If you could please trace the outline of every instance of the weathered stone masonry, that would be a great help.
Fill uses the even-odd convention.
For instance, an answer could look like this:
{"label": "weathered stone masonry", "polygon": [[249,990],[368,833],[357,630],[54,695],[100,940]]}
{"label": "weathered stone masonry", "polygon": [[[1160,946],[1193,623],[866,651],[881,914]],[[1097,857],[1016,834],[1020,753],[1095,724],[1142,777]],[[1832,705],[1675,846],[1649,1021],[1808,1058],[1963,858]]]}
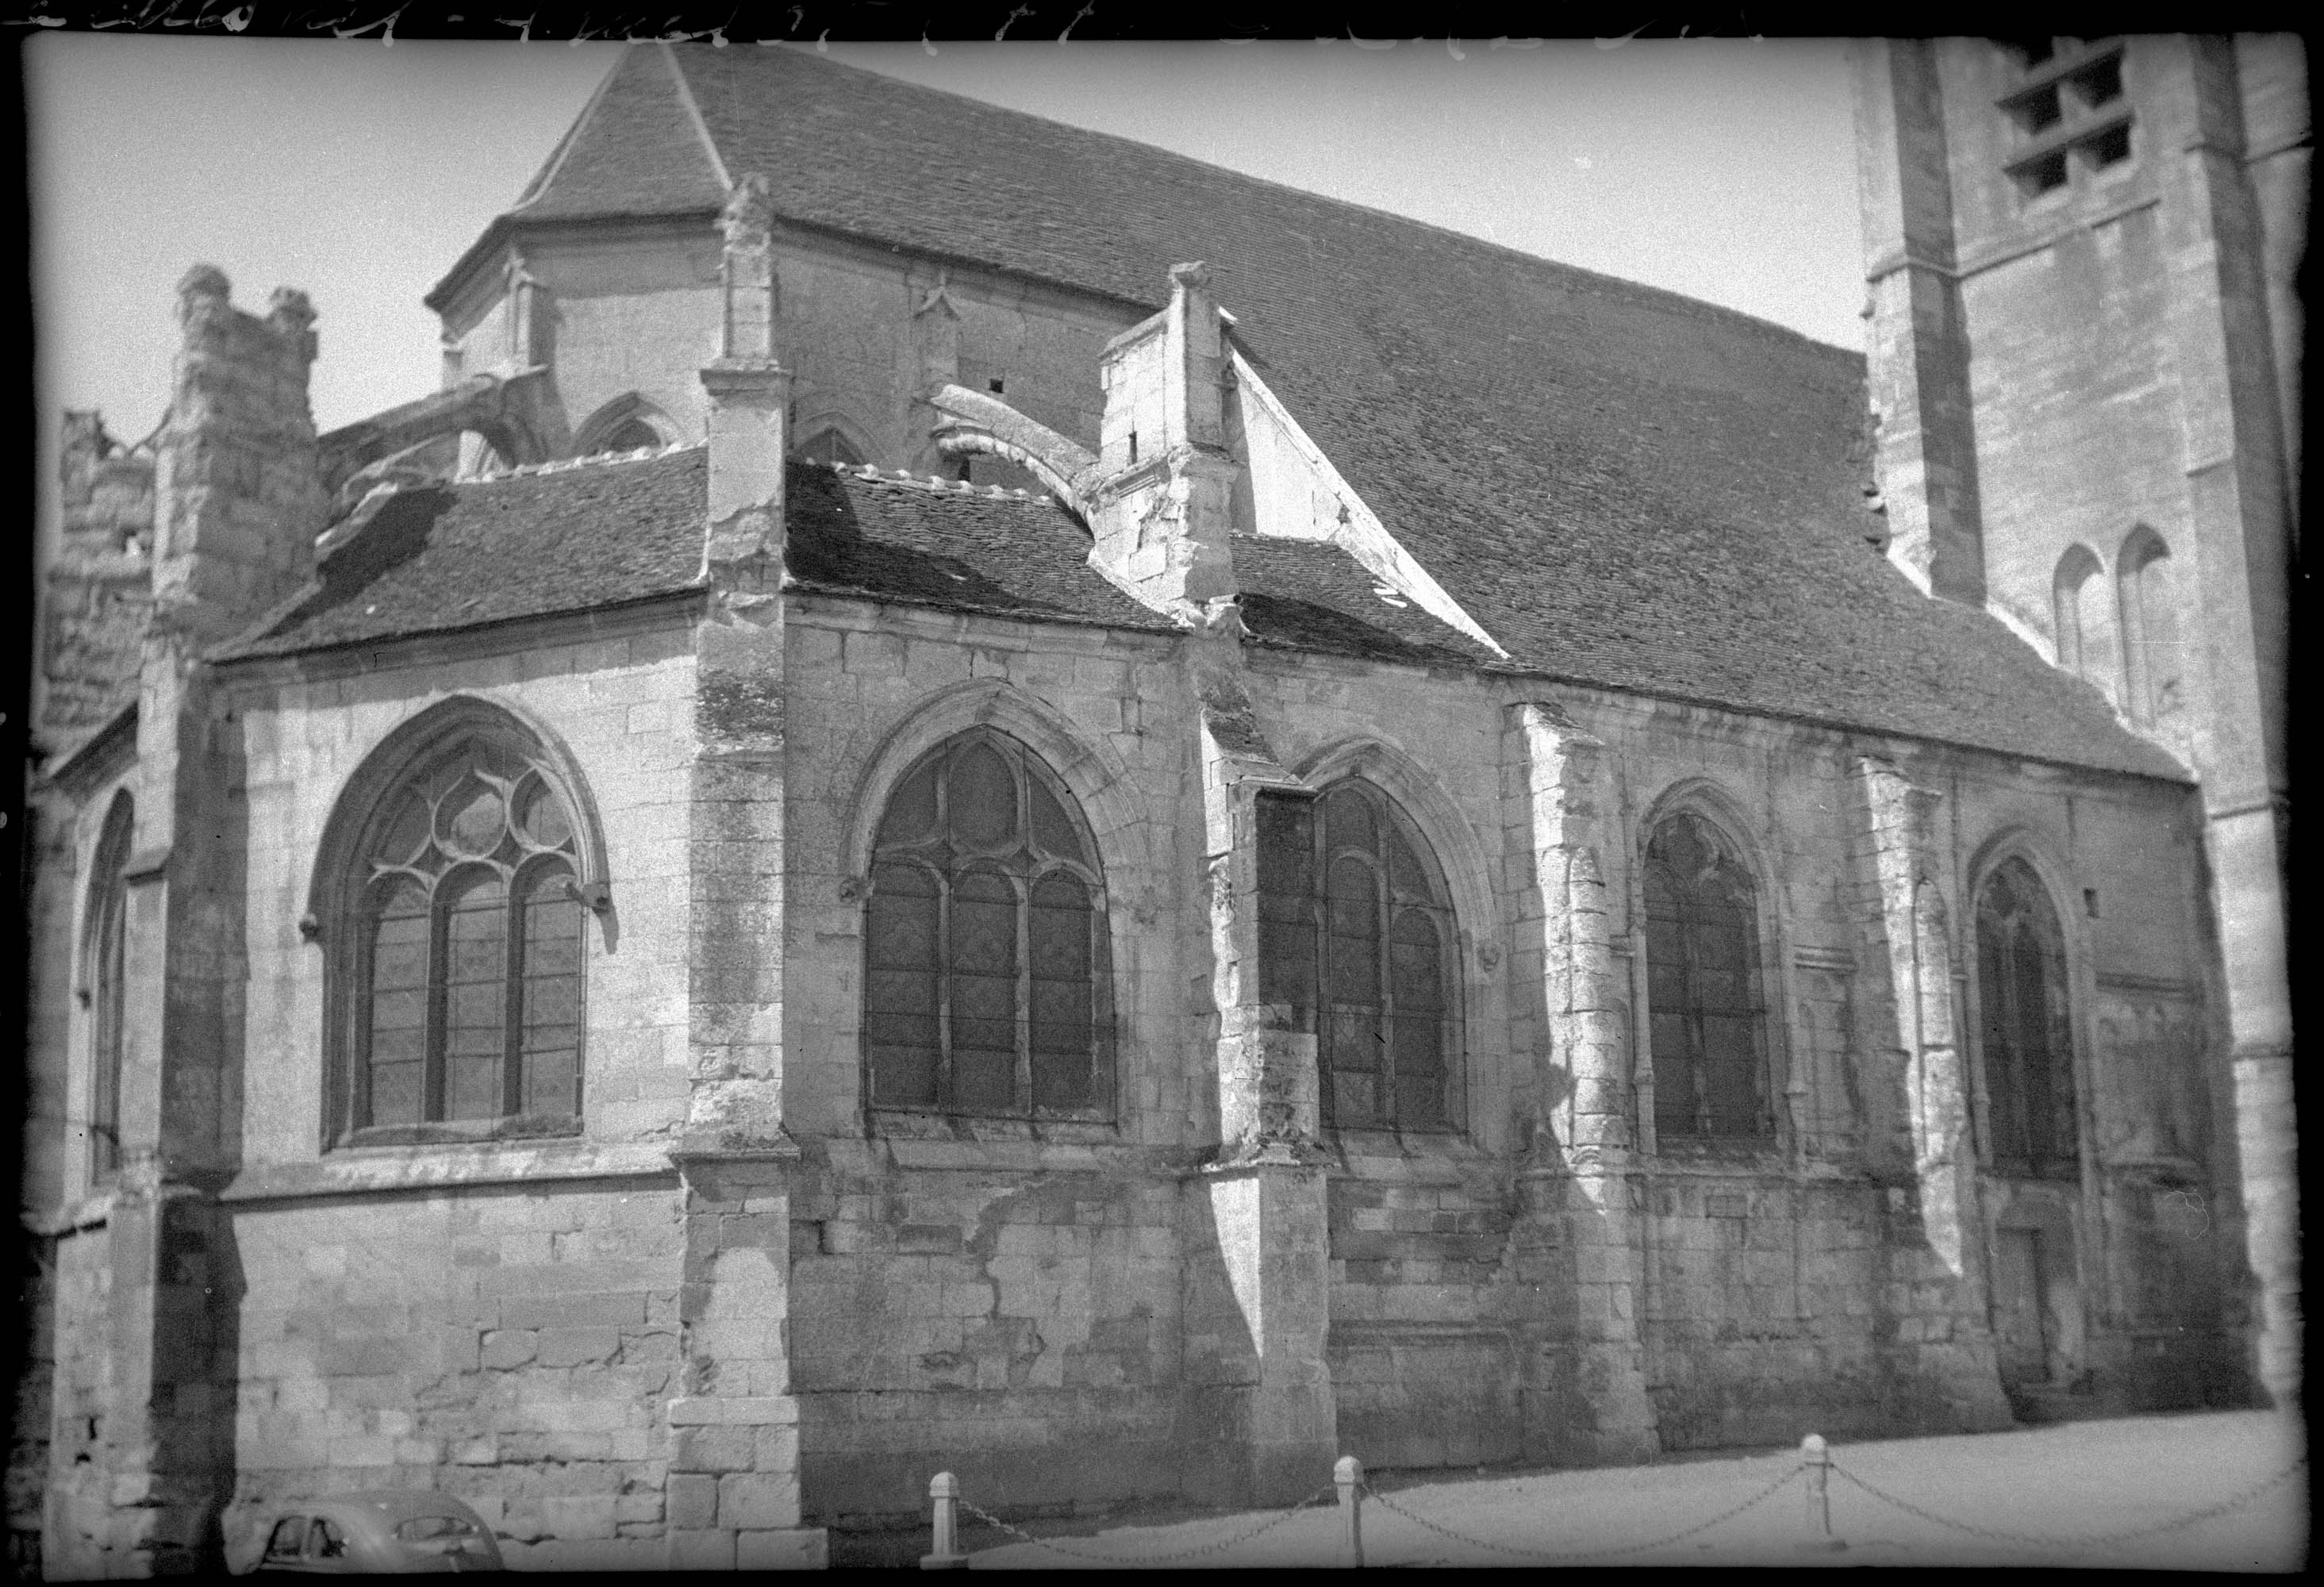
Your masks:
{"label": "weathered stone masonry", "polygon": [[[67,543],[46,614],[50,761],[38,784],[32,1208],[55,1342],[42,1402],[42,1557],[51,1574],[135,1573],[248,1557],[265,1507],[316,1491],[415,1483],[464,1496],[530,1564],[740,1569],[822,1563],[829,1530],[912,1525],[936,1470],[974,1472],[980,1503],[1055,1513],[1159,1498],[1271,1506],[1322,1488],[1342,1452],[1376,1467],[1599,1462],[1828,1434],[1980,1429],[2097,1407],[2236,1402],[2243,1394],[2237,1165],[2285,1160],[2223,1057],[2255,1018],[2252,943],[2215,955],[2205,866],[2243,822],[1990,624],[1950,606],[1965,652],[2071,746],[1877,727],[1929,658],[1827,644],[1842,711],[1748,707],[1562,671],[1495,583],[1609,577],[1575,542],[1554,567],[1460,563],[1536,524],[1496,501],[1435,541],[1436,495],[1407,449],[1447,405],[1367,430],[1369,386],[1308,369],[1248,263],[1154,265],[1132,297],[798,220],[780,172],[690,187],[685,216],[618,219],[558,209],[556,168],[434,295],[447,321],[447,391],[318,439],[304,403],[313,314],[293,292],[245,315],[214,271],[186,278],[177,401],[149,455],[73,420]],[[346,975],[364,919],[330,903],[344,833],[441,724],[493,723],[562,780],[576,826],[584,1078],[574,1118],[384,1139],[350,1129]],[[1102,871],[1111,1066],[1089,1116],[1016,1118],[872,1105],[866,1019],[873,848],[889,798],[920,758],[966,732],[1002,734],[1056,777]],[[2061,484],[1998,418],[2028,401],[1993,348],[2070,342],[2006,312],[2006,262],[1976,271],[1994,196],[1944,176],[1990,155],[1957,89],[1983,68],[1947,43],[1874,62],[1867,200],[1903,262],[1876,282],[1874,382],[1893,558],[1938,599],[1982,604],[2043,641]],[[1441,873],[1447,1118],[1359,1130],[1327,1116],[1323,1035],[1270,927],[1267,835],[1348,778],[1391,800]],[[1674,816],[1715,832],[1744,887],[1761,1130],[1711,1139],[1663,1128],[1646,854]],[[2057,1026],[2070,1047],[2072,1175],[1999,1171],[1978,907],[2002,873],[2034,875],[2055,909]],[[133,802],[119,1171],[92,1150],[99,975],[85,946],[108,811]],[[1750,535],[1796,506],[1741,469],[1624,535]],[[692,67],[651,49],[621,69],[681,111]],[[2281,1262],[2282,1204],[2252,1207],[2255,1259]],[[1687,309],[1739,368],[1764,337]],[[1583,636],[1662,666],[1622,616]],[[446,481],[453,448],[526,468]],[[879,467],[807,466],[838,438]],[[2139,259],[2144,209],[2102,220]]]}

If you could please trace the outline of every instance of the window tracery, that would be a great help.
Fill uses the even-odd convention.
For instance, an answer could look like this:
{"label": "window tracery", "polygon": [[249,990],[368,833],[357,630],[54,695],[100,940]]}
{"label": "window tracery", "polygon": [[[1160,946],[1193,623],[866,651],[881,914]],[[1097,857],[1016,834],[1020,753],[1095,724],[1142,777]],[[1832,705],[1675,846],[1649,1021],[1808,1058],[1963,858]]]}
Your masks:
{"label": "window tracery", "polygon": [[2070,1024],[2062,930],[2047,890],[2024,859],[2012,857],[1993,870],[1979,892],[1977,920],[1984,1067],[1987,1104],[1987,1158],[1997,1170],[2032,1176],[2073,1178],[2080,1171]]}
{"label": "window tracery", "polygon": [[581,1109],[586,903],[578,884],[579,835],[574,811],[556,770],[512,734],[470,730],[439,745],[380,798],[355,847],[342,894],[347,903],[339,967],[347,990],[346,1130],[350,1140],[572,1132]]}
{"label": "window tracery", "polygon": [[1090,1117],[1111,1109],[1112,1039],[1109,946],[1102,872],[1076,801],[1036,755],[1015,739],[986,728],[953,736],[921,758],[894,786],[876,833],[865,938],[865,1048],[870,1106],[1015,1117]]}
{"label": "window tracery", "polygon": [[1656,1139],[1768,1139],[1775,1130],[1771,1110],[1756,883],[1729,842],[1715,825],[1692,811],[1680,810],[1658,821],[1647,846],[1644,872],[1649,1007]]}

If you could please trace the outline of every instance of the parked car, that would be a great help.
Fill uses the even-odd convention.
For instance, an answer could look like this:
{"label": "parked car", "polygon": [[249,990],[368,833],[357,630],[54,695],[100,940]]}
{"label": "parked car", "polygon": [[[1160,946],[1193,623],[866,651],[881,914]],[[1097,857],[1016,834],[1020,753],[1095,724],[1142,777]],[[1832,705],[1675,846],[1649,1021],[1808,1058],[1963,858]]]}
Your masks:
{"label": "parked car", "polygon": [[473,1509],[456,1499],[431,1490],[385,1490],[340,1495],[287,1503],[276,1509],[257,1573],[348,1574],[497,1571],[505,1568],[492,1531]]}

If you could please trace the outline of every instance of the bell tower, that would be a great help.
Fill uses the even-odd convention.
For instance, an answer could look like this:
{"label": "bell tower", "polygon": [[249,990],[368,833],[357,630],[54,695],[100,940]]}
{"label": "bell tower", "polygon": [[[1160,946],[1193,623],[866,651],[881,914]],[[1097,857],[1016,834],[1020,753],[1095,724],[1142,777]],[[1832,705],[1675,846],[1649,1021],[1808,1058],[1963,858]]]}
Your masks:
{"label": "bell tower", "polygon": [[2295,281],[2305,239],[2310,135],[2304,46],[2291,34],[1875,42],[1858,46],[1853,68],[1867,258],[1869,379],[1895,558],[1934,597],[1983,605],[2188,767],[2200,781],[2251,1267],[2260,1284],[2258,1375],[2279,1405],[2297,1397],[2300,1372],[2298,1218],[2285,923],[2287,602],[2299,511],[2301,308]]}

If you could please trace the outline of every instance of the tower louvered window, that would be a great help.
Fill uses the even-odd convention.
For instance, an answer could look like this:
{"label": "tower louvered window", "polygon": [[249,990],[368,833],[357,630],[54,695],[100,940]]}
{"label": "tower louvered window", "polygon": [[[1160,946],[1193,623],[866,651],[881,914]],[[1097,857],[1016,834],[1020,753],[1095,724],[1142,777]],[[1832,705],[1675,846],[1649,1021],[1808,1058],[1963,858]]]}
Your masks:
{"label": "tower louvered window", "polygon": [[869,1095],[872,1107],[1018,1117],[1097,1117],[1111,1109],[1112,1029],[1109,951],[1102,872],[1077,803],[1034,753],[1010,736],[981,728],[950,739],[914,764],[890,795],[876,835],[866,926],[864,1009]]}
{"label": "tower louvered window", "polygon": [[1693,813],[1682,811],[1665,817],[1656,826],[1647,848],[1644,879],[1655,1126],[1658,1140],[1772,1138],[1756,891],[1750,874],[1716,826]]}
{"label": "tower louvered window", "polygon": [[584,908],[576,890],[576,841],[573,812],[551,770],[518,745],[475,734],[445,746],[382,802],[363,843],[348,896],[354,900],[349,1121],[361,1140],[382,1140],[402,1135],[560,1132],[575,1128],[581,1110]]}
{"label": "tower louvered window", "polygon": [[2131,159],[2134,116],[2124,89],[2124,43],[2122,40],[2052,37],[2021,42],[2007,48],[2014,53],[2016,81],[1997,102],[2013,123],[2015,144],[2006,168],[2024,197],[2033,198],[2064,187],[2079,174],[2099,171]]}
{"label": "tower louvered window", "polygon": [[1987,1158],[1997,1171],[2031,1176],[2073,1178],[2080,1169],[2063,937],[2047,890],[2029,864],[2013,858],[1997,868],[1980,890],[1977,914],[1978,978],[1988,1129]]}

